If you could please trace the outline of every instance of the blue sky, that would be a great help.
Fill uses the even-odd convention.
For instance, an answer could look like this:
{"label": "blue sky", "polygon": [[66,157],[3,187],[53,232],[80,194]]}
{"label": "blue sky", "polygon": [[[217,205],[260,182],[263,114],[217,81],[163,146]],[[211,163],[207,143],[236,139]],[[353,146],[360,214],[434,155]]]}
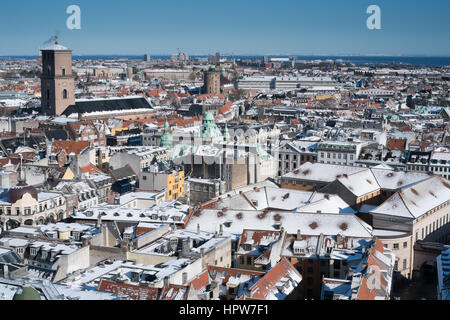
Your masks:
{"label": "blue sky", "polygon": [[[60,42],[73,49],[75,55],[96,54],[172,54],[179,48],[190,54],[212,54],[217,51],[223,54],[255,54],[342,55],[351,54],[374,55],[441,55],[450,56],[450,0],[419,1],[415,0],[317,0],[313,1],[299,0],[166,0],[162,1],[144,0],[2,0],[0,6],[0,55],[37,55],[39,47],[57,31],[60,35]],[[373,3],[381,7],[382,30],[368,30],[366,26],[366,8]],[[66,7],[75,3],[81,7],[81,30],[67,30],[66,25]]]}

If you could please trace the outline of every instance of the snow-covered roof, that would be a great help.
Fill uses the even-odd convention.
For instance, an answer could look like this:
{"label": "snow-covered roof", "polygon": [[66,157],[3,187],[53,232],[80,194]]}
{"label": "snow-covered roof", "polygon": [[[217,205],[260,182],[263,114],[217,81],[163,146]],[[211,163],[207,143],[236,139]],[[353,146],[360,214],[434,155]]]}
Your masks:
{"label": "snow-covered roof", "polygon": [[191,230],[196,230],[198,224],[200,224],[201,229],[210,232],[215,232],[219,230],[220,223],[222,224],[224,232],[236,235],[241,234],[244,229],[269,230],[279,230],[277,223],[281,224],[285,231],[294,234],[300,229],[303,234],[314,235],[319,235],[322,233],[326,235],[335,235],[340,233],[344,236],[363,237],[372,237],[372,228],[360,219],[354,215],[298,213],[286,211],[271,211],[267,213],[260,211],[228,210],[222,214],[218,214],[220,210],[210,209],[205,209],[201,211],[200,216],[192,215],[186,229]]}
{"label": "snow-covered roof", "polygon": [[329,164],[315,163],[306,162],[297,169],[293,171],[282,176],[282,178],[289,178],[313,181],[333,182],[338,176],[348,175],[362,171],[367,170],[366,168],[351,166],[333,165]]}
{"label": "snow-covered roof", "polygon": [[359,197],[368,194],[378,191],[380,188],[374,176],[370,170],[366,170],[358,172],[338,178],[338,181],[342,184],[355,195]]}
{"label": "snow-covered roof", "polygon": [[434,176],[405,188],[404,188],[397,192],[382,204],[378,207],[370,211],[369,213],[396,216],[414,219],[419,217],[431,210],[449,201],[450,197],[450,184],[448,180],[437,176]]}

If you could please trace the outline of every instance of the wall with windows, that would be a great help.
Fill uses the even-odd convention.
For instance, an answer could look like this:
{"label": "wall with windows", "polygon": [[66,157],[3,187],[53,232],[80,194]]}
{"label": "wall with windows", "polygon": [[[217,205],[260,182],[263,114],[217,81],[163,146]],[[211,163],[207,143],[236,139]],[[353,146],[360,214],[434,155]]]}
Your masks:
{"label": "wall with windows", "polygon": [[413,237],[410,235],[406,236],[389,238],[380,238],[384,246],[392,251],[395,255],[396,261],[394,267],[394,271],[396,271],[406,278],[410,278],[412,276],[413,264],[413,254],[414,248]]}

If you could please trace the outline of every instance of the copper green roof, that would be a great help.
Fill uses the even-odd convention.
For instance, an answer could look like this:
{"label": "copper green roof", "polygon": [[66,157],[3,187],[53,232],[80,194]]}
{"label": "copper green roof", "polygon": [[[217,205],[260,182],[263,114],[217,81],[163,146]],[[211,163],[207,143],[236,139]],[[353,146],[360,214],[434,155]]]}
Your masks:
{"label": "copper green roof", "polygon": [[201,128],[200,129],[200,137],[205,138],[216,138],[222,136],[222,134],[220,130],[215,123],[215,120],[213,115],[209,112],[208,112],[203,115],[202,124]]}
{"label": "copper green roof", "polygon": [[172,135],[170,131],[170,127],[167,120],[166,120],[164,128],[164,133],[161,137],[160,144],[161,147],[165,147],[169,148],[173,147],[173,139]]}
{"label": "copper green roof", "polygon": [[13,298],[13,300],[41,300],[40,294],[34,288],[30,287],[23,287],[21,293],[16,293]]}

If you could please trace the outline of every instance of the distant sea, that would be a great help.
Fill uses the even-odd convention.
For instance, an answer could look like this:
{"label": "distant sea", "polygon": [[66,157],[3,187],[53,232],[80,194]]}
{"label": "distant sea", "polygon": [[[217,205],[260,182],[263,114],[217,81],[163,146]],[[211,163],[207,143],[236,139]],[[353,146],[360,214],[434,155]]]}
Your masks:
{"label": "distant sea", "polygon": [[[356,65],[375,64],[389,64],[394,63],[418,66],[432,66],[437,67],[446,66],[450,66],[450,57],[441,57],[435,56],[431,57],[425,56],[316,56],[312,55],[310,56],[296,56],[296,60],[342,60],[342,62],[352,63]],[[75,55],[73,57],[74,60],[115,60],[119,59],[136,60],[143,60],[143,55],[85,55],[81,56]],[[0,56],[0,59],[35,59],[37,56]],[[241,56],[235,55],[233,58],[246,60],[255,59],[261,60],[264,56]],[[151,59],[170,59],[170,55],[151,55]],[[192,55],[191,58],[206,58],[209,56]],[[289,57],[287,56],[280,56],[268,55],[268,57],[278,58]],[[225,55],[221,57],[231,58],[232,56]]]}

